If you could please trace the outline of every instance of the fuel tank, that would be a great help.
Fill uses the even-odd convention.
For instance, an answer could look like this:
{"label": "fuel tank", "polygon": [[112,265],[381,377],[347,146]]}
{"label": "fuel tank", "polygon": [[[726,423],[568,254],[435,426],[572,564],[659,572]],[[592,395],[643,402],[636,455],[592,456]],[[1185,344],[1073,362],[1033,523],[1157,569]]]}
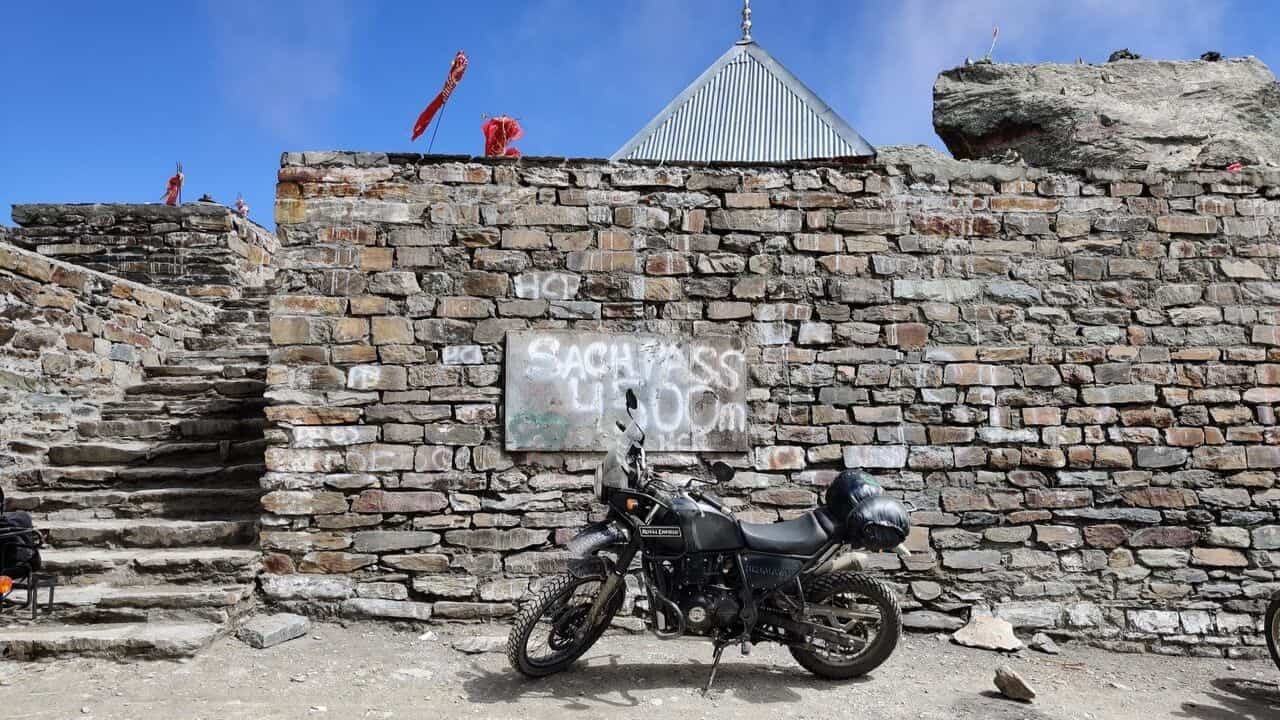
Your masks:
{"label": "fuel tank", "polygon": [[735,519],[706,503],[701,503],[689,498],[680,497],[672,501],[670,509],[659,513],[650,526],[640,528],[640,535],[644,540],[647,552],[657,555],[680,555],[686,552],[694,553],[738,550],[743,547],[741,535]]}

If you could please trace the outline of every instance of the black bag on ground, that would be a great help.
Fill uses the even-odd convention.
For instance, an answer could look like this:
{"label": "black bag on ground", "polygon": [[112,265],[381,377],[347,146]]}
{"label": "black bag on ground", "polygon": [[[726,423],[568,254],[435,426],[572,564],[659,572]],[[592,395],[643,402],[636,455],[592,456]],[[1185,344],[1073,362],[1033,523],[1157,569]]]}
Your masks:
{"label": "black bag on ground", "polygon": [[[42,564],[39,548],[40,543],[29,513],[20,512],[0,512],[0,575],[4,575],[16,578],[23,578],[32,572],[38,571]],[[0,488],[0,511],[4,509],[4,493]]]}

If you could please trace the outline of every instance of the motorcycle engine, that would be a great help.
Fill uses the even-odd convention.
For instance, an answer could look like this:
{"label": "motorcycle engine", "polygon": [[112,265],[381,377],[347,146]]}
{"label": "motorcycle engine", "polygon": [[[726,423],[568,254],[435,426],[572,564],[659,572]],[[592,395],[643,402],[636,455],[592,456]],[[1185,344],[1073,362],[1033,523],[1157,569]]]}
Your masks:
{"label": "motorcycle engine", "polygon": [[735,596],[736,592],[725,588],[702,588],[690,587],[683,593],[678,603],[685,617],[687,631],[694,634],[704,635],[715,629],[729,626],[739,619],[741,605]]}
{"label": "motorcycle engine", "polygon": [[728,556],[717,553],[688,555],[683,563],[681,583],[676,600],[684,616],[687,631],[694,634],[706,634],[715,629],[729,626],[738,621],[741,609],[737,589],[733,588],[736,575],[732,561]]}

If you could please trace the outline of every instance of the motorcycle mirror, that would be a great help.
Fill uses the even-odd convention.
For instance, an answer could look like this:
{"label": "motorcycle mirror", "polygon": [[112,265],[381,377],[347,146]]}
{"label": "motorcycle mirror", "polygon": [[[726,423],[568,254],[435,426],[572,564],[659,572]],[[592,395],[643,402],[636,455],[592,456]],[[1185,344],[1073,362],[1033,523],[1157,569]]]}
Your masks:
{"label": "motorcycle mirror", "polygon": [[727,483],[735,476],[735,470],[724,462],[716,461],[711,466],[711,473],[718,483]]}
{"label": "motorcycle mirror", "polygon": [[626,428],[624,424],[619,421],[615,423],[619,431],[625,432]]}
{"label": "motorcycle mirror", "polygon": [[626,391],[626,406],[629,411],[633,411],[638,408],[638,398],[633,389],[629,388]]}

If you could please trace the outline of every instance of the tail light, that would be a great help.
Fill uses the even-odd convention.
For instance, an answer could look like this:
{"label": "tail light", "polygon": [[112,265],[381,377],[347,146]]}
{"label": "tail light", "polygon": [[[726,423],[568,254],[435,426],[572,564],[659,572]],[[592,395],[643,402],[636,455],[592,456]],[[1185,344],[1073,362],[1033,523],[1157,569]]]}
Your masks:
{"label": "tail light", "polygon": [[0,597],[7,595],[13,590],[13,581],[11,577],[5,576],[0,576]]}

